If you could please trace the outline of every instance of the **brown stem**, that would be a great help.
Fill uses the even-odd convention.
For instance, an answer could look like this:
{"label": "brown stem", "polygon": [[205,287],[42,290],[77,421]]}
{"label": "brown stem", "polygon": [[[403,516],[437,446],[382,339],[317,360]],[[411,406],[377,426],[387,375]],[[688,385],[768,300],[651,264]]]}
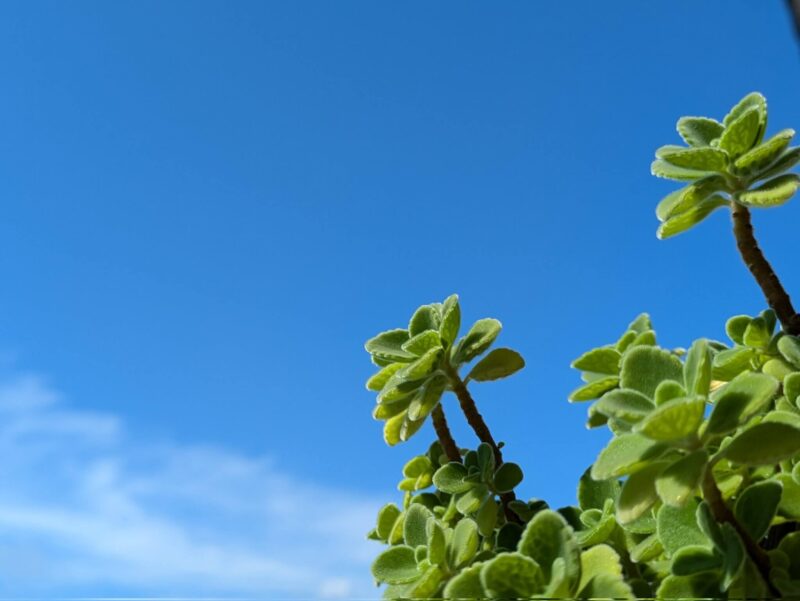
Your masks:
{"label": "brown stem", "polygon": [[433,409],[432,416],[433,424],[439,441],[449,461],[461,463],[461,456],[457,445],[453,438],[447,423],[444,412],[440,403]]}
{"label": "brown stem", "polygon": [[793,20],[796,34],[800,40],[800,0],[786,0],[787,7]]}
{"label": "brown stem", "polygon": [[731,204],[732,211],[733,229],[738,249],[745,263],[761,289],[769,304],[776,314],[786,332],[793,335],[800,335],[800,316],[796,312],[788,294],[761,250],[755,238],[749,210],[734,200]]}
{"label": "brown stem", "polygon": [[740,524],[724,500],[713,476],[711,469],[707,469],[702,482],[703,497],[708,504],[713,516],[718,523],[728,523],[734,528],[742,541],[746,552],[756,566],[762,578],[768,587],[773,598],[781,598],[781,593],[775,587],[770,579],[771,566],[769,556]]}
{"label": "brown stem", "polygon": [[[470,426],[481,441],[490,445],[493,451],[497,468],[503,464],[502,452],[493,437],[486,423],[478,410],[475,402],[466,386],[454,368],[450,368],[447,374],[454,392],[459,400],[460,406]],[[511,492],[500,494],[505,516],[510,521],[521,525],[522,521],[516,513],[509,508],[509,504],[517,498],[512,490]]]}

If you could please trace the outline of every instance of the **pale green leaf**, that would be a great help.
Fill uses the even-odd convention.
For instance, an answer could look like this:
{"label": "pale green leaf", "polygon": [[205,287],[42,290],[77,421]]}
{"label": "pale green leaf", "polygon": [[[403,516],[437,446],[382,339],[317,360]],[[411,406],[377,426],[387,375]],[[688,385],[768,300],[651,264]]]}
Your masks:
{"label": "pale green leaf", "polygon": [[599,574],[592,578],[589,582],[578,594],[578,599],[585,600],[612,599],[616,601],[623,600],[632,600],[635,598],[630,586],[621,576],[617,576],[610,574]]}
{"label": "pale green leaf", "polygon": [[778,341],[778,349],[782,356],[794,366],[800,369],[800,339],[794,336],[788,335],[783,335]]}
{"label": "pale green leaf", "polygon": [[619,494],[620,488],[620,484],[616,479],[596,480],[591,477],[590,469],[587,469],[580,478],[578,487],[577,496],[579,505],[583,510],[592,509],[602,510],[607,499],[616,500]]}
{"label": "pale green leaf", "polygon": [[719,148],[725,151],[733,158],[738,157],[752,148],[756,143],[761,133],[760,128],[761,113],[758,107],[751,107],[743,112],[726,126],[724,131],[719,140]]}
{"label": "pale green leaf", "polygon": [[434,330],[426,330],[412,337],[402,345],[402,349],[407,352],[419,357],[431,349],[436,348],[441,346],[441,341],[438,332]]}
{"label": "pale green leaf", "polygon": [[648,397],[652,398],[658,384],[665,380],[673,380],[677,382],[683,382],[683,366],[679,359],[668,351],[648,346],[631,348],[625,355],[621,364],[620,383],[621,388],[629,388],[640,392]]}
{"label": "pale green leaf", "polygon": [[467,470],[462,463],[451,462],[444,465],[437,470],[433,477],[433,482],[437,489],[449,494],[457,494],[465,492],[474,486],[474,484],[465,480],[467,474]]}
{"label": "pale green leaf", "polygon": [[795,134],[794,129],[784,129],[766,141],[745,153],[737,159],[734,164],[735,168],[740,172],[747,173],[752,173],[766,168],[775,163],[787,147]]}
{"label": "pale green leaf", "polygon": [[664,404],[667,402],[677,398],[684,397],[687,395],[686,391],[680,383],[672,380],[665,380],[657,386],[654,395],[655,406],[659,406]]}
{"label": "pale green leaf", "polygon": [[657,159],[651,163],[651,172],[654,176],[667,179],[679,181],[693,181],[702,178],[711,174],[708,170],[698,170],[679,167],[662,159]]}
{"label": "pale green leaf", "polygon": [[423,386],[419,389],[413,398],[408,408],[408,419],[414,421],[423,419],[429,415],[439,402],[447,386],[448,381],[446,377],[442,375],[435,375],[427,380]]}
{"label": "pale green leaf", "polygon": [[775,395],[780,383],[774,378],[766,374],[754,372],[744,372],[716,392],[712,396],[714,407],[709,418],[706,430],[708,434],[722,435],[731,432],[754,415],[760,412]]}
{"label": "pale green leaf", "polygon": [[701,339],[694,342],[687,354],[685,359],[683,371],[685,388],[689,396],[694,395],[708,395],[712,375],[712,366],[713,356],[707,340]]}
{"label": "pale green leaf", "polygon": [[573,535],[572,529],[567,523],[562,515],[547,508],[537,513],[527,525],[518,545],[519,552],[533,559],[541,568],[546,581],[550,580],[552,565],[556,558],[562,558],[565,562],[566,577],[571,581],[577,581],[580,576],[580,549]]}
{"label": "pale green leaf", "polygon": [[688,576],[699,573],[721,568],[723,564],[723,558],[707,546],[695,545],[690,545],[685,547],[678,549],[673,557],[671,564],[671,573],[677,576]]}
{"label": "pale green leaf", "polygon": [[487,597],[487,594],[482,587],[480,579],[480,574],[483,564],[476,564],[463,570],[454,576],[447,584],[444,590],[444,598],[462,601],[468,599],[483,599]]}
{"label": "pale green leaf", "polygon": [[401,329],[394,329],[379,334],[365,343],[365,349],[374,356],[382,360],[393,362],[409,362],[415,359],[415,355],[402,350],[402,344],[406,342],[410,337],[407,330]]}
{"label": "pale green leaf", "polygon": [[726,329],[726,333],[736,344],[743,344],[744,340],[744,333],[747,327],[753,318],[746,315],[737,315],[727,320],[725,328]]}
{"label": "pale green leaf", "polygon": [[634,472],[649,461],[661,455],[667,447],[662,443],[656,442],[638,434],[628,433],[615,437],[600,453],[591,470],[591,475],[596,481],[626,475]]}
{"label": "pale green leaf", "polygon": [[756,351],[748,347],[738,347],[720,352],[714,356],[712,375],[714,379],[725,381],[729,381],[750,368],[752,360],[756,357]]}
{"label": "pale green leaf", "polygon": [[677,131],[687,144],[694,146],[706,146],[710,145],[711,141],[720,137],[725,127],[716,120],[704,117],[681,117],[677,123]]}
{"label": "pale green leaf", "polygon": [[490,318],[487,318],[476,321],[470,330],[459,342],[454,354],[454,363],[468,362],[485,351],[494,341],[501,331],[502,325],[498,320]]}
{"label": "pale green leaf", "polygon": [[382,507],[378,514],[376,528],[376,532],[380,539],[384,541],[388,540],[397,520],[400,516],[401,512],[395,504],[391,503]]}
{"label": "pale green leaf", "polygon": [[705,407],[705,401],[703,397],[673,399],[659,406],[634,427],[635,431],[653,440],[666,442],[683,439],[696,433],[703,419]]}
{"label": "pale green leaf", "polygon": [[449,548],[449,561],[452,567],[458,568],[468,564],[473,558],[478,550],[480,539],[477,524],[472,520],[468,518],[462,518],[455,526]]}
{"label": "pale green leaf", "polygon": [[573,402],[578,402],[596,399],[608,391],[617,387],[621,379],[616,376],[607,376],[590,382],[585,385],[580,387],[572,392],[568,399]]}
{"label": "pale green leaf", "polygon": [[406,510],[405,515],[403,535],[405,543],[411,547],[415,547],[427,544],[427,521],[434,515],[426,507],[419,503],[414,503]]}
{"label": "pale green leaf", "polygon": [[448,346],[454,342],[458,335],[461,319],[460,308],[458,296],[454,294],[449,297],[444,301],[442,309],[442,318],[439,332],[442,341]]}
{"label": "pale green leaf", "polygon": [[618,375],[620,366],[621,353],[612,347],[602,347],[588,351],[575,360],[571,365],[573,368],[589,372],[612,375]]}
{"label": "pale green leaf", "polygon": [[665,239],[681,233],[700,223],[708,217],[712,212],[721,207],[728,205],[729,201],[725,198],[719,195],[712,195],[692,207],[684,212],[673,216],[660,225],[657,231],[657,237],[660,239]]}
{"label": "pale green leaf", "polygon": [[608,574],[618,576],[622,576],[623,572],[618,553],[611,547],[605,544],[601,544],[592,547],[581,552],[580,558],[581,568],[581,575],[578,590],[584,589],[589,582],[596,576],[603,574]]}
{"label": "pale green leaf", "polygon": [[417,564],[415,558],[414,549],[409,546],[403,545],[396,545],[380,553],[372,565],[371,570],[373,576],[377,581],[392,584],[401,584],[410,582],[418,578],[420,574],[417,568]]}
{"label": "pale green leaf", "polygon": [[439,323],[440,317],[438,312],[434,306],[430,305],[423,305],[416,310],[409,323],[408,332],[412,338],[426,331],[432,330],[437,331],[439,328]]}
{"label": "pale green leaf", "polygon": [[665,469],[658,477],[656,481],[656,489],[659,496],[665,504],[680,507],[686,504],[693,496],[699,485],[708,461],[708,453],[703,449],[699,449],[681,458]]}
{"label": "pale green leaf", "polygon": [[715,174],[703,178],[669,195],[662,200],[657,207],[656,214],[659,220],[663,222],[672,217],[690,209],[713,194],[719,192],[728,192],[729,188],[725,176]]}
{"label": "pale green leaf", "polygon": [[737,201],[746,206],[758,208],[763,207],[772,207],[781,205],[792,197],[800,186],[800,176],[792,173],[779,176],[769,180],[757,188],[738,194]]}
{"label": "pale green leaf", "polygon": [[655,407],[652,401],[642,393],[632,389],[620,388],[621,389],[612,390],[603,395],[594,406],[594,410],[614,419],[621,420],[632,424],[638,422],[654,410]]}
{"label": "pale green leaf", "polygon": [[787,149],[779,156],[775,162],[765,169],[757,174],[755,178],[759,180],[765,180],[785,172],[795,166],[800,160],[800,147],[793,147]]}
{"label": "pale green leaf", "polygon": [[522,369],[526,365],[521,355],[512,349],[504,348],[497,348],[492,351],[474,366],[466,378],[467,381],[471,380],[478,381],[488,381],[495,380],[507,377]]}
{"label": "pale green leaf", "polygon": [[721,150],[710,147],[666,147],[658,150],[656,154],[658,160],[662,160],[676,167],[698,171],[723,171],[727,168],[728,158],[726,153]]}
{"label": "pale green leaf", "polygon": [[540,566],[532,559],[518,553],[508,553],[499,555],[483,565],[480,574],[481,584],[488,598],[507,599],[522,599],[529,598],[542,591],[547,581],[543,576]]}
{"label": "pale green leaf", "polygon": [[655,484],[656,479],[663,470],[667,467],[668,463],[662,462],[655,462],[645,466],[630,475],[623,485],[617,503],[617,518],[621,524],[627,524],[641,517],[658,499]]}
{"label": "pale green leaf", "polygon": [[698,502],[694,499],[690,499],[683,507],[676,507],[669,505],[662,505],[659,509],[657,515],[657,533],[669,558],[681,548],[691,545],[708,545],[709,541],[698,525],[697,515],[698,511]]}
{"label": "pale green leaf", "polygon": [[372,391],[379,392],[381,391],[394,373],[395,373],[407,364],[402,363],[391,363],[380,370],[369,379],[366,384],[367,389]]}

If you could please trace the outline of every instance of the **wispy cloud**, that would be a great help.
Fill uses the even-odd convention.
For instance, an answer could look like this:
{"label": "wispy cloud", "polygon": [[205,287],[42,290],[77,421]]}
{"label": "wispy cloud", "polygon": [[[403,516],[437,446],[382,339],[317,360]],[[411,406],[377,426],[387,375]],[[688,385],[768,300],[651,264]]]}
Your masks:
{"label": "wispy cloud", "polygon": [[219,448],[134,441],[120,417],[69,408],[40,376],[26,375],[0,381],[0,592],[7,594],[39,593],[196,595],[207,594],[318,597],[375,596],[368,577],[368,562],[375,549],[363,537],[374,519],[377,501],[307,482],[283,473],[270,458],[248,457]]}

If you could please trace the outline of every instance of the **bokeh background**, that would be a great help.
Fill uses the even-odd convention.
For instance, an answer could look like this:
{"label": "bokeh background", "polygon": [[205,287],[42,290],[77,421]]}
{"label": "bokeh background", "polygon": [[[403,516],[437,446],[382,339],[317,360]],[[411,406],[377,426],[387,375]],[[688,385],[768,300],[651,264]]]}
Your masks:
{"label": "bokeh background", "polygon": [[[216,595],[286,597],[376,597],[367,569],[377,545],[363,540],[381,503],[401,498],[395,488],[403,462],[433,439],[429,426],[405,446],[386,449],[363,381],[373,372],[362,342],[381,330],[404,325],[416,306],[460,293],[465,322],[491,315],[505,323],[500,343],[520,349],[529,366],[507,382],[475,385],[474,394],[508,457],[526,467],[522,493],[561,505],[574,501],[576,479],[607,440],[607,432],[584,430],[585,407],[567,404],[566,396],[580,382],[568,363],[587,348],[613,341],[640,311],[650,312],[665,346],[686,346],[697,336],[721,337],[727,315],[759,312],[765,304],[738,259],[723,211],[676,240],[657,242],[654,206],[673,186],[648,174],[654,147],[678,141],[673,124],[683,113],[720,116],[745,93],[759,89],[770,101],[771,131],[800,124],[800,54],[783,1],[687,0],[580,2],[173,2],[5,2],[0,5],[0,505],[0,595]],[[800,295],[797,243],[800,205],[757,213],[756,224],[763,246],[790,290]],[[474,440],[452,410],[455,437],[465,446]]]}

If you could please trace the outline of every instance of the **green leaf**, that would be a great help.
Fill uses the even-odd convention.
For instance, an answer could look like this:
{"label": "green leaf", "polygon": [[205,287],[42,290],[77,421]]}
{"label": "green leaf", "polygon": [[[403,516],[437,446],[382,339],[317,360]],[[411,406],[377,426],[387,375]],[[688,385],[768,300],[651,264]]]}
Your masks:
{"label": "green leaf", "polygon": [[416,547],[420,545],[426,545],[428,537],[426,528],[428,519],[434,515],[426,507],[419,503],[414,503],[406,510],[405,515],[403,535],[405,543],[412,547]]}
{"label": "green leaf", "polygon": [[679,440],[695,434],[703,420],[705,401],[703,397],[673,399],[659,406],[634,427],[634,431],[644,435],[651,439],[665,442]]}
{"label": "green leaf", "polygon": [[800,520],[800,463],[796,463],[792,475],[786,474],[779,474],[775,477],[781,485],[783,489],[778,511],[781,515],[794,520]]}
{"label": "green leaf", "polygon": [[788,146],[795,134],[794,129],[784,129],[776,134],[768,140],[750,150],[735,160],[734,166],[739,172],[748,173],[752,173],[766,168],[778,160],[781,155]]}
{"label": "green leaf", "polygon": [[658,499],[655,484],[656,479],[668,464],[664,462],[656,462],[645,466],[629,476],[623,485],[617,504],[617,519],[622,524],[627,524],[641,517]]}
{"label": "green leaf", "polygon": [[456,507],[460,513],[464,515],[473,514],[481,507],[489,493],[488,488],[485,484],[479,484],[461,495],[456,502]]}
{"label": "green leaf", "polygon": [[539,566],[534,560],[518,553],[506,553],[498,556],[483,565],[480,574],[481,584],[488,598],[507,599],[530,598],[544,588],[546,581]]}
{"label": "green leaf", "polygon": [[426,526],[428,554],[428,560],[434,565],[442,565],[446,559],[446,537],[445,532],[441,525],[434,518],[428,520]]}
{"label": "green leaf", "polygon": [[447,386],[448,381],[446,377],[442,375],[437,375],[428,379],[422,387],[418,391],[411,402],[408,409],[408,419],[414,421],[423,419],[429,415],[439,402]]}
{"label": "green leaf", "polygon": [[678,181],[693,181],[710,175],[710,171],[683,168],[670,163],[662,159],[657,159],[651,163],[651,174],[657,177]]}
{"label": "green leaf", "polygon": [[760,180],[764,180],[783,173],[796,165],[800,160],[800,147],[792,147],[784,151],[772,165],[757,174],[756,179]]}
{"label": "green leaf", "polygon": [[495,473],[494,478],[494,484],[495,490],[499,493],[503,493],[510,492],[522,481],[524,476],[522,470],[519,465],[511,462],[506,462],[501,465]]}
{"label": "green leaf", "polygon": [[461,318],[459,301],[457,295],[453,294],[444,301],[442,311],[442,318],[439,332],[442,340],[446,346],[451,345],[457,337],[460,327]]}
{"label": "green leaf", "polygon": [[592,509],[596,509],[600,510],[604,508],[606,500],[611,499],[615,501],[619,495],[620,485],[618,481],[613,479],[602,480],[598,481],[593,479],[590,474],[591,467],[584,472],[579,481],[577,496],[579,505],[583,510]]}
{"label": "green leaf", "polygon": [[608,574],[621,577],[623,573],[619,555],[613,548],[605,544],[599,544],[583,551],[580,556],[581,570],[581,575],[578,590],[583,590],[590,581],[595,577],[604,574]]}
{"label": "green leaf", "polygon": [[705,199],[686,211],[670,218],[662,224],[657,231],[657,237],[660,239],[665,239],[686,231],[704,220],[714,211],[719,208],[728,205],[729,201],[725,198],[719,195],[713,195]]}
{"label": "green leaf", "polygon": [[620,388],[608,392],[601,397],[594,406],[594,410],[612,418],[633,424],[638,422],[654,410],[655,406],[649,398],[636,390]]}
{"label": "green leaf", "polygon": [[701,339],[694,342],[687,354],[683,369],[684,383],[688,395],[708,395],[710,384],[712,376],[712,368],[713,356],[707,340]]}
{"label": "green leaf", "polygon": [[384,426],[383,435],[386,445],[393,446],[401,442],[400,432],[406,417],[407,410],[405,410],[400,413],[386,420]]}
{"label": "green leaf", "polygon": [[506,348],[497,348],[492,351],[474,366],[467,376],[466,380],[483,381],[488,381],[495,380],[507,377],[522,369],[525,365],[524,360],[520,354],[513,350]]}
{"label": "green leaf", "polygon": [[726,329],[726,333],[736,344],[743,344],[744,333],[752,318],[746,315],[737,315],[727,320],[725,328]]}
{"label": "green leaf", "polygon": [[459,568],[470,563],[477,552],[479,545],[479,534],[477,524],[472,520],[468,518],[462,518],[456,525],[454,529],[449,550],[450,559],[449,562],[452,567]]}
{"label": "green leaf", "polygon": [[427,330],[418,334],[411,338],[402,345],[403,350],[418,357],[422,355],[426,352],[432,349],[441,347],[441,341],[438,332],[434,330]]}
{"label": "green leaf", "polygon": [[445,576],[441,569],[437,566],[429,566],[418,580],[413,583],[405,595],[405,598],[422,600],[429,599],[439,590],[441,583]]}
{"label": "green leaf", "polygon": [[754,107],[758,109],[764,127],[766,126],[767,114],[767,107],[766,100],[763,95],[757,92],[751,92],[739,101],[729,112],[723,119],[723,123],[724,127],[728,127],[749,109]]}
{"label": "green leaf", "polygon": [[610,376],[594,380],[575,390],[570,394],[569,399],[572,402],[578,402],[592,400],[617,387],[621,379],[616,376]]}
{"label": "green leaf", "polygon": [[498,519],[498,512],[499,506],[494,496],[490,496],[486,497],[483,503],[476,513],[475,518],[477,524],[481,535],[488,537],[492,535],[496,526]]}
{"label": "green leaf", "polygon": [[402,344],[406,342],[409,338],[408,331],[403,329],[394,329],[379,334],[365,343],[365,348],[370,354],[379,359],[392,362],[409,362],[415,359],[414,355],[402,350]]}
{"label": "green leaf", "polygon": [[749,368],[752,360],[756,357],[756,352],[752,349],[748,347],[736,347],[736,348],[723,351],[716,354],[713,361],[713,365],[712,378],[724,381],[729,381]]}
{"label": "green leaf", "polygon": [[665,403],[674,399],[686,396],[686,391],[681,384],[672,380],[665,380],[658,385],[654,394],[655,405],[658,406],[665,404]]}
{"label": "green leaf", "polygon": [[699,449],[681,458],[665,469],[658,477],[656,481],[656,490],[663,503],[676,507],[680,507],[686,504],[692,497],[699,485],[709,458],[705,450]]}
{"label": "green leaf", "polygon": [[412,395],[425,382],[417,376],[412,375],[408,368],[413,364],[407,364],[401,369],[396,371],[385,384],[377,398],[378,402],[388,404],[404,400]]}
{"label": "green leaf", "polygon": [[683,381],[683,366],[679,359],[667,351],[649,346],[631,348],[624,356],[621,366],[621,379],[620,384],[621,388],[628,388],[636,390],[647,396],[652,398],[658,384],[665,380]]}
{"label": "green leaf", "polygon": [[755,425],[736,436],[723,451],[726,458],[735,463],[746,465],[770,465],[791,458],[800,451],[800,430],[786,424],[780,423],[765,422]]}
{"label": "green leaf", "polygon": [[774,358],[767,361],[762,367],[762,372],[774,377],[779,380],[781,380],[787,375],[794,373],[794,368],[786,362],[778,358]]}
{"label": "green leaf", "polygon": [[476,564],[463,570],[452,578],[447,584],[444,590],[444,598],[456,600],[475,599],[484,599],[487,595],[481,584],[480,578],[480,574],[483,564]]}
{"label": "green leaf", "polygon": [[371,568],[372,574],[376,581],[392,584],[401,584],[411,582],[420,576],[415,559],[414,549],[405,545],[398,545],[389,548],[378,555]]}
{"label": "green leaf", "polygon": [[562,515],[548,508],[537,513],[527,525],[518,545],[519,552],[533,559],[541,568],[546,582],[551,578],[553,561],[560,557],[565,561],[565,573],[568,580],[577,582],[580,576],[580,550],[572,531]]}
{"label": "green leaf", "polygon": [[788,335],[783,335],[778,341],[777,345],[779,351],[784,358],[797,368],[800,368],[800,339],[794,336]]}
{"label": "green leaf", "polygon": [[629,433],[618,436],[611,440],[607,446],[601,451],[591,470],[591,477],[597,480],[603,480],[633,473],[650,460],[659,457],[667,447],[663,444],[649,439],[638,434]]}
{"label": "green leaf", "polygon": [[618,375],[620,367],[621,353],[612,347],[602,347],[593,349],[585,353],[575,360],[570,366],[576,369],[602,374],[614,375]]}
{"label": "green leaf", "polygon": [[662,505],[659,509],[657,515],[657,532],[668,558],[672,556],[681,548],[692,545],[709,545],[709,540],[698,525],[698,520],[696,516],[698,512],[698,503],[694,498],[681,507],[675,507],[668,505]]}
{"label": "green leaf", "polygon": [[377,420],[387,420],[400,414],[406,411],[410,403],[411,399],[410,397],[402,401],[394,402],[387,404],[377,404],[374,408],[372,414],[373,418]]}
{"label": "green leaf", "polygon": [[633,600],[634,596],[629,584],[620,576],[616,576],[609,574],[598,574],[578,593],[578,599],[585,600],[607,599],[620,600]]}
{"label": "green leaf", "polygon": [[717,573],[709,571],[690,576],[681,576],[669,575],[663,580],[657,590],[656,597],[659,601],[665,600],[692,599],[715,599],[720,597],[719,577]]}
{"label": "green leaf", "polygon": [[469,361],[484,352],[494,341],[501,331],[502,325],[497,319],[487,318],[476,321],[470,330],[459,342],[454,355],[454,361],[456,364]]}
{"label": "green leaf", "polygon": [[416,478],[426,474],[432,474],[433,470],[433,465],[429,457],[425,455],[420,455],[413,458],[406,463],[403,468],[403,475],[407,478]]}
{"label": "green leaf", "polygon": [[410,380],[415,380],[426,377],[438,368],[443,351],[440,347],[430,349],[419,358],[408,366],[404,368],[405,376]]}
{"label": "green leaf", "polygon": [[403,363],[391,363],[380,370],[369,379],[366,384],[367,389],[376,392],[380,392],[392,376],[400,369],[406,365]]}
{"label": "green leaf", "polygon": [[459,494],[465,492],[475,485],[470,482],[466,482],[467,470],[461,463],[451,462],[442,466],[434,473],[433,482],[437,489],[448,494]]}
{"label": "green leaf", "polygon": [[788,173],[774,178],[767,181],[759,187],[752,190],[740,193],[737,198],[737,201],[746,206],[755,208],[780,206],[792,197],[800,186],[800,176],[792,173]]}
{"label": "green leaf", "polygon": [[683,117],[677,121],[677,131],[687,144],[694,146],[706,146],[710,145],[711,141],[720,137],[725,127],[716,120],[704,117]]}
{"label": "green leaf", "polygon": [[776,513],[781,499],[782,487],[780,483],[773,481],[762,481],[751,485],[740,495],[736,502],[735,509],[736,518],[754,540],[758,541],[765,536]]}
{"label": "green leaf", "polygon": [[406,415],[401,426],[399,434],[401,442],[406,442],[420,429],[425,422],[425,419],[415,420],[410,420],[406,411]]}
{"label": "green leaf", "polygon": [[662,147],[656,154],[659,160],[662,160],[676,167],[698,171],[723,171],[727,168],[728,156],[721,150],[710,147],[693,147],[689,148],[679,147]]}
{"label": "green leaf", "polygon": [[708,421],[706,433],[720,435],[729,433],[763,409],[775,395],[779,386],[779,382],[769,375],[755,372],[743,372],[712,395],[714,406]]}
{"label": "green leaf", "polygon": [[630,559],[638,563],[652,560],[659,556],[663,553],[663,547],[656,534],[654,533],[647,536],[635,545],[630,551]]}
{"label": "green leaf", "polygon": [[724,542],[724,546],[721,550],[724,558],[723,569],[723,579],[722,584],[723,590],[728,589],[742,570],[745,560],[745,553],[743,545],[739,536],[730,523],[724,523],[721,527]]}
{"label": "green leaf", "polygon": [[719,140],[719,148],[725,151],[733,158],[738,157],[752,148],[756,143],[761,133],[760,126],[761,115],[758,107],[751,107],[743,112],[735,119],[728,124]]}
{"label": "green leaf", "polygon": [[381,540],[386,541],[389,539],[392,530],[394,526],[401,514],[401,512],[395,504],[390,503],[382,507],[377,518],[376,532]]}
{"label": "green leaf", "polygon": [[[789,402],[797,405],[798,401],[798,397],[800,397],[800,372],[787,375],[784,379],[783,384],[784,393]],[[798,405],[799,409],[800,405]]]}
{"label": "green leaf", "polygon": [[721,556],[705,546],[697,545],[690,545],[677,550],[672,560],[671,567],[671,572],[677,576],[688,576],[702,572],[718,569],[722,567],[723,561]]}
{"label": "green leaf", "polygon": [[659,203],[656,210],[657,217],[662,222],[674,216],[685,212],[715,193],[720,192],[730,192],[727,181],[723,176],[715,174],[703,178],[677,191],[670,194]]}
{"label": "green leaf", "polygon": [[431,305],[423,305],[416,310],[409,323],[408,332],[412,338],[426,331],[432,330],[437,331],[439,328],[439,312]]}
{"label": "green leaf", "polygon": [[772,335],[772,331],[763,317],[757,317],[752,319],[745,329],[743,337],[744,344],[750,347],[764,349],[769,345]]}

